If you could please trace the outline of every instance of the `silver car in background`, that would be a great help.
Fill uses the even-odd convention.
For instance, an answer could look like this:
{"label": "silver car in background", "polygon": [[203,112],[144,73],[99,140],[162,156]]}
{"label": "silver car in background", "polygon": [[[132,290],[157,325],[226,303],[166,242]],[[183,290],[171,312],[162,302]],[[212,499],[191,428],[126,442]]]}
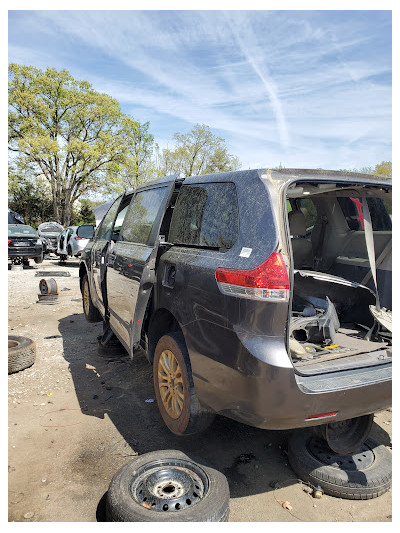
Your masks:
{"label": "silver car in background", "polygon": [[57,240],[57,255],[59,255],[61,260],[67,260],[68,256],[73,257],[79,257],[88,243],[93,234],[93,225],[87,224],[77,226],[70,226],[60,233]]}

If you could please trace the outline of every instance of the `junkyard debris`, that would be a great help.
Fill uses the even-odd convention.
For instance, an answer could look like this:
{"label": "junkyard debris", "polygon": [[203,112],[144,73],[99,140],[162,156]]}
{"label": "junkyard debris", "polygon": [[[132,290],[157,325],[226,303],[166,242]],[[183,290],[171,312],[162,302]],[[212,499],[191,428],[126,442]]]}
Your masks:
{"label": "junkyard debris", "polygon": [[288,510],[291,511],[293,510],[293,508],[290,503],[286,500],[276,500],[279,504],[280,502],[283,508]]}

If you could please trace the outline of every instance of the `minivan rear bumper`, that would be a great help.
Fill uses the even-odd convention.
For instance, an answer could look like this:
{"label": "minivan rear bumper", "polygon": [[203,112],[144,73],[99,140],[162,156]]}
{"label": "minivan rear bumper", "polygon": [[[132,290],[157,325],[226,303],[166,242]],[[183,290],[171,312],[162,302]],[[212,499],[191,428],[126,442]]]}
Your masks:
{"label": "minivan rear bumper", "polygon": [[[234,367],[202,356],[198,353],[190,353],[190,338],[188,347],[191,358],[195,388],[200,401],[218,413],[246,424],[260,428],[281,430],[312,426],[343,420],[379,411],[390,407],[392,400],[392,362],[375,366],[329,373],[318,376],[297,376],[287,354],[283,338],[256,336],[246,336],[242,338],[240,353],[236,353]],[[336,413],[333,417],[311,418],[327,413]],[[209,372],[203,372],[206,364]]]}
{"label": "minivan rear bumper", "polygon": [[[248,398],[240,400],[220,411],[221,414],[253,426],[265,429],[291,429],[318,425],[347,419],[377,412],[391,406],[391,379],[384,380],[327,392],[306,392],[293,385],[293,378],[289,370],[281,370],[274,374],[280,376],[280,386],[271,388],[267,391],[264,384],[257,380],[253,385],[257,384],[252,391],[248,391]],[[287,385],[292,384],[287,394],[282,394],[281,387],[285,385],[285,380]],[[337,413],[333,416],[322,416],[331,413]],[[280,401],[275,401],[278,396]]]}

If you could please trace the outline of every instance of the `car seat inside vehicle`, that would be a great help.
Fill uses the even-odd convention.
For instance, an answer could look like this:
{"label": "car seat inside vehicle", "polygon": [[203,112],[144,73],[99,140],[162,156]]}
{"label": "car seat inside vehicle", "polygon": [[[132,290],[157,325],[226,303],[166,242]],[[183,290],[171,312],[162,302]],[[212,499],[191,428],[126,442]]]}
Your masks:
{"label": "car seat inside vehicle", "polygon": [[312,243],[306,237],[306,220],[302,211],[298,210],[293,210],[288,215],[294,263],[295,269],[300,269],[305,268],[309,269],[313,267],[313,263],[314,261],[313,256]]}

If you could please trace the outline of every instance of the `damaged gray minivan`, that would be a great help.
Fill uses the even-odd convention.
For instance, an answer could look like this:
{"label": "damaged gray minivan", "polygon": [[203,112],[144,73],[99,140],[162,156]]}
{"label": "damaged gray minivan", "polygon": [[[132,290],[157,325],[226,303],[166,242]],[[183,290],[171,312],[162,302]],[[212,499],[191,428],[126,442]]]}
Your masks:
{"label": "damaged gray minivan", "polygon": [[262,169],[190,177],[183,180],[170,176],[143,186],[131,194],[119,197],[112,205],[83,254],[80,271],[85,316],[91,321],[104,320],[104,344],[114,333],[132,356],[140,344],[153,366],[155,394],[162,417],[170,430],[177,434],[193,433],[207,427],[216,412],[247,424],[266,429],[286,429],[315,426],[334,451],[345,454],[357,449],[368,436],[374,413],[391,406],[392,336],[391,313],[391,181],[374,176],[336,171],[286,169]]}

